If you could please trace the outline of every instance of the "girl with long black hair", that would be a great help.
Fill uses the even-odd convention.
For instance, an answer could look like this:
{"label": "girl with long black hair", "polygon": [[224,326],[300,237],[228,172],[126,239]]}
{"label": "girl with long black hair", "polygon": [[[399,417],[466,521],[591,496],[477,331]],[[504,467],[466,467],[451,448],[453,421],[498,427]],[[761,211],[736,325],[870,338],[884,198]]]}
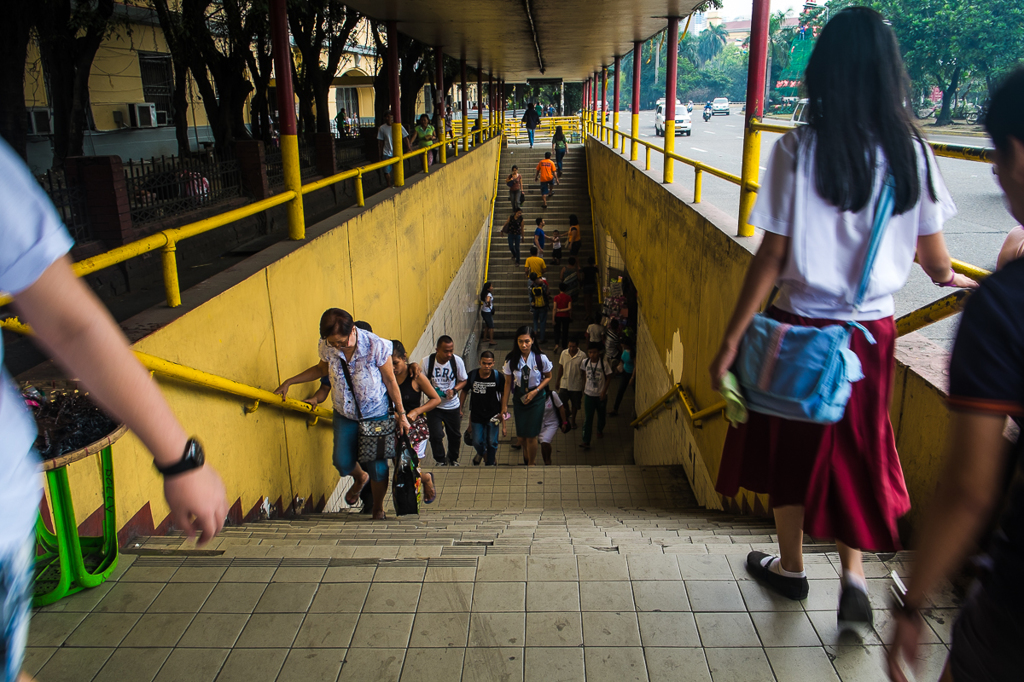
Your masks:
{"label": "girl with long black hair", "polygon": [[[801,553],[803,534],[836,540],[843,569],[838,623],[860,628],[872,622],[860,550],[894,551],[899,548],[896,520],[911,508],[888,414],[895,367],[894,293],[905,284],[916,254],[922,268],[939,287],[976,287],[974,281],[953,272],[941,229],[956,210],[929,149],[916,128],[909,110],[909,80],[893,33],[876,11],[858,6],[837,13],[820,34],[804,76],[809,99],[809,124],[784,136],[774,147],[749,223],[765,230],[764,239],[748,271],[738,301],[709,374],[716,389],[735,360],[745,329],[775,284],[780,288],[768,315],[786,324],[821,327],[855,320],[870,332],[876,343],[860,332],[853,333],[851,347],[861,361],[865,378],[854,383],[843,419],[832,425],[811,424],[751,413],[749,421],[728,433],[716,487],[726,497],[736,496],[741,488],[769,495],[774,510],[781,556],[750,552],[747,569],[774,590],[792,599],[804,599],[809,591]],[[856,309],[852,304],[866,255],[876,201],[887,173],[895,180],[895,211],[885,230],[864,302]]]}
{"label": "girl with long black hair", "polygon": [[551,362],[542,352],[536,340],[533,328],[527,324],[517,329],[515,337],[517,346],[506,356],[502,371],[506,378],[503,391],[501,412],[503,420],[509,418],[509,399],[511,394],[517,434],[523,447],[527,466],[535,465],[538,448],[538,440],[542,427],[544,415],[544,406],[553,366]]}
{"label": "girl with long black hair", "polygon": [[493,318],[494,306],[492,287],[492,282],[485,282],[479,296],[479,300],[481,307],[481,315],[483,322],[483,326],[482,341],[488,342],[490,346],[495,346],[494,337],[494,322]]}

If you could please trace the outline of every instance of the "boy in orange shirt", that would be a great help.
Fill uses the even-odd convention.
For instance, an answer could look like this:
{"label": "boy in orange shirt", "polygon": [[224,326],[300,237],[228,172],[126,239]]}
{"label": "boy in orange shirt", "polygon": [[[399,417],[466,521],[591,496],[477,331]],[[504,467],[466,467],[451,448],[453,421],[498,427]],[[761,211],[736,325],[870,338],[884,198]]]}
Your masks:
{"label": "boy in orange shirt", "polygon": [[559,183],[557,176],[557,167],[554,161],[551,161],[551,152],[545,152],[545,157],[537,164],[535,174],[535,179],[540,181],[543,208],[546,208],[548,195],[552,193],[553,185]]}

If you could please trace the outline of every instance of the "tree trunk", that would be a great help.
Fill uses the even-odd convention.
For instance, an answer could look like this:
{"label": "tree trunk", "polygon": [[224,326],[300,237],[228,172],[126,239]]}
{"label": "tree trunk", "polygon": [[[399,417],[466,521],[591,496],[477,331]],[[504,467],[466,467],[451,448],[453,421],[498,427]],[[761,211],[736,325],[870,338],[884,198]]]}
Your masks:
{"label": "tree trunk", "polygon": [[947,87],[943,90],[942,97],[942,104],[935,125],[940,126],[948,125],[952,122],[951,107],[951,103],[959,85],[961,70],[959,66],[954,69],[953,74]]}
{"label": "tree trunk", "polygon": [[323,83],[323,77],[315,77],[313,85],[313,97],[316,115],[316,132],[321,133],[331,133],[330,125],[331,119],[329,113],[329,103],[330,81]]}
{"label": "tree trunk", "polygon": [[27,55],[27,50],[31,29],[34,22],[32,3],[13,3],[6,9],[4,21],[0,23],[0,135],[27,162],[27,116],[24,92],[24,78]]}
{"label": "tree trunk", "polygon": [[174,71],[174,89],[172,102],[173,112],[173,120],[179,156],[184,157],[189,155],[191,150],[188,135],[188,107],[187,86],[188,70],[183,61],[171,55]]}

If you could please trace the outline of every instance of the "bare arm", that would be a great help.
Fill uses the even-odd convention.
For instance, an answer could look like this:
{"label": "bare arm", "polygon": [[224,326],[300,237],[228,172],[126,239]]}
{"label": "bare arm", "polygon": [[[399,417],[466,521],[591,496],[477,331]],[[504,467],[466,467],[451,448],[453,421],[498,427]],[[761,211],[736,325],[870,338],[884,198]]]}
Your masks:
{"label": "bare arm", "polygon": [[501,403],[501,410],[503,415],[508,413],[508,402],[512,384],[514,379],[513,375],[504,375],[505,378]]}
{"label": "bare arm", "polygon": [[[104,409],[132,429],[150,451],[159,465],[171,465],[182,459],[188,437],[153,380],[131,351],[124,335],[90,289],[72,273],[69,260],[65,257],[52,264],[35,283],[16,297],[14,306],[36,332],[38,341],[70,374],[80,380]],[[201,529],[201,542],[205,543],[221,529],[228,508],[223,484],[212,466],[205,466],[164,480],[164,493],[170,507],[174,524],[192,536]]]}
{"label": "bare arm", "polygon": [[950,281],[953,276],[952,287],[961,288],[975,288],[979,285],[972,279],[963,275],[953,273],[951,260],[944,239],[943,233],[939,232],[935,234],[919,237],[917,241],[917,258],[923,270],[934,282],[942,283]]}
{"label": "bare arm", "polygon": [[1024,248],[1024,230],[1019,226],[1015,226],[1007,235],[998,255],[997,262],[997,270],[1002,269],[1005,265],[1021,256],[1021,253]]}
{"label": "bare arm", "polygon": [[409,430],[409,423],[402,407],[402,402],[400,390],[394,374],[393,364],[390,357],[379,368],[383,380],[388,394],[392,402],[396,407],[398,425],[402,433],[407,433]]}
{"label": "bare arm", "polygon": [[434,388],[423,374],[418,374],[414,379],[414,385],[423,393],[428,397],[428,401],[407,414],[407,418],[410,423],[414,421],[420,416],[433,409],[441,403],[441,399],[437,394]]}
{"label": "bare arm", "polygon": [[284,381],[274,392],[283,398],[287,397],[288,390],[293,384],[304,383],[317,380],[327,375],[328,371],[328,364],[324,361],[320,361],[319,363]]}
{"label": "bare arm", "polygon": [[561,384],[564,374],[564,366],[560,364],[558,371],[558,375],[555,384],[555,390],[560,392],[561,388]]}
{"label": "bare arm", "polygon": [[304,401],[314,407],[324,402],[328,396],[331,390],[329,385],[321,385],[314,395],[308,399]]}
{"label": "bare arm", "polygon": [[[1002,436],[1005,419],[1002,415],[958,412],[951,413],[949,444],[945,468],[924,521],[906,598],[907,604],[916,608],[922,607],[926,596],[962,564],[1000,499],[1000,486],[1009,451],[1009,445]],[[923,621],[900,617],[889,656],[889,670],[892,679],[901,682],[907,680],[898,666],[901,655],[910,661],[914,660]]]}
{"label": "bare arm", "polygon": [[709,369],[712,385],[716,390],[720,387],[722,378],[734,361],[742,338],[753,317],[777,280],[785,264],[789,250],[790,238],[772,233],[765,233],[763,241],[746,274],[740,295],[722,341],[718,354]]}

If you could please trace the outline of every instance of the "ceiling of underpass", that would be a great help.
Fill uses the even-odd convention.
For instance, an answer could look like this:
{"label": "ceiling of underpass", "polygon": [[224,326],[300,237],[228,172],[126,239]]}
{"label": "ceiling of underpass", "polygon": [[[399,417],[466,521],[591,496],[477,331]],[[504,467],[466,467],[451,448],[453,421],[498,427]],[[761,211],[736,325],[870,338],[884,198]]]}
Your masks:
{"label": "ceiling of underpass", "polygon": [[614,59],[631,52],[634,41],[645,40],[666,27],[667,16],[685,17],[699,4],[699,0],[443,0],[350,0],[348,4],[376,20],[396,20],[399,32],[430,45],[442,46],[445,53],[455,58],[466,57],[468,66],[477,67],[509,82],[521,82],[533,78],[560,78],[566,81],[582,81]]}

